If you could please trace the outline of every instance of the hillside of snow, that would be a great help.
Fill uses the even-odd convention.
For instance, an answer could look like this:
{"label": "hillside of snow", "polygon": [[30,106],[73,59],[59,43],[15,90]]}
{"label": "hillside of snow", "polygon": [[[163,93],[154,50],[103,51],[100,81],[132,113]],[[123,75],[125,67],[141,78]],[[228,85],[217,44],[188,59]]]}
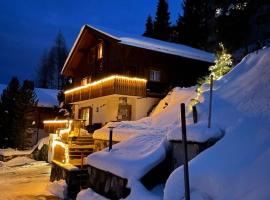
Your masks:
{"label": "hillside of snow", "polygon": [[[213,99],[213,123],[224,130],[225,136],[211,148],[205,151],[190,162],[190,188],[192,200],[202,199],[207,200],[213,199],[217,200],[237,199],[254,200],[256,199],[265,200],[270,198],[270,139],[270,48],[266,48],[245,57],[231,72],[215,83],[215,89]],[[173,200],[184,199],[183,172],[183,168],[179,166],[170,176],[166,183],[165,190],[164,199],[169,200]],[[207,90],[204,94],[204,99],[203,103],[199,105],[198,110],[201,119],[207,118],[208,102],[208,94]]]}
{"label": "hillside of snow", "polygon": [[[184,102],[187,106],[191,99],[195,98],[197,94],[196,91],[196,87],[182,88],[176,87],[163,99],[159,103],[153,111],[149,117],[146,117],[136,121],[131,121],[111,122],[106,125],[100,129],[96,130],[93,135],[94,139],[108,140],[109,136],[109,127],[115,127],[113,131],[113,141],[123,141],[138,135],[151,134],[161,135],[165,136],[170,133],[169,139],[179,139],[178,136],[182,137],[181,136],[180,117],[180,104]],[[200,123],[196,124],[189,127],[189,131],[187,136],[187,140],[192,141],[200,142],[204,142],[211,138],[220,138],[222,135],[222,131],[218,127],[214,125],[212,129],[207,129],[207,125],[204,121]],[[187,124],[193,124],[192,116],[187,117]],[[200,132],[203,128],[204,132]]]}

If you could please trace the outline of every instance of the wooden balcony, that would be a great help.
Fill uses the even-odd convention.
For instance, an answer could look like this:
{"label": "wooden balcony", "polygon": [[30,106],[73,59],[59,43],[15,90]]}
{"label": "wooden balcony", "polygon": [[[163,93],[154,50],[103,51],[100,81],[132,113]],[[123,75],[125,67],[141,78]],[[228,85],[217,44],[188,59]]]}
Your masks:
{"label": "wooden balcony", "polygon": [[107,78],[102,79],[98,81],[90,83],[86,85],[75,88],[65,91],[65,99],[66,103],[71,103],[75,102],[82,101],[99,97],[115,94],[134,96],[146,96],[146,79],[132,78],[121,76],[115,75]]}

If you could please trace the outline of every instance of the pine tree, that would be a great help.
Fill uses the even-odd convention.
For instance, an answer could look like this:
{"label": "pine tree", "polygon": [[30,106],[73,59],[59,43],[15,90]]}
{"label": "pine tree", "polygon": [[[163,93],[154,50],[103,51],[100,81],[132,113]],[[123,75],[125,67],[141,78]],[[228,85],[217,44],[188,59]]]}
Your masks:
{"label": "pine tree", "polygon": [[219,44],[221,50],[217,52],[217,57],[215,61],[215,65],[211,66],[210,66],[209,70],[213,76],[213,79],[216,80],[217,80],[230,71],[232,64],[232,57],[227,51],[224,47],[222,43]]}
{"label": "pine tree", "polygon": [[162,40],[167,41],[170,39],[170,13],[169,13],[167,0],[159,0],[157,7],[157,9],[154,24],[154,38]]}
{"label": "pine tree", "polygon": [[36,95],[34,91],[34,83],[31,81],[25,80],[21,87],[18,80],[16,77],[13,77],[7,87],[3,92],[1,96],[0,107],[0,141],[2,147],[9,147],[23,149],[30,146],[31,139],[32,135],[31,128],[33,126],[32,122],[34,121],[34,110],[37,105],[37,99]]}
{"label": "pine tree", "polygon": [[38,102],[37,97],[35,93],[34,83],[32,81],[26,80],[25,79],[22,86],[19,90],[19,99],[16,103],[15,106],[17,109],[15,117],[17,122],[16,124],[17,134],[16,132],[15,144],[17,148],[22,149],[29,147],[31,144],[31,139],[34,132],[34,126],[33,122],[35,118],[34,117],[34,112]]}
{"label": "pine tree", "polygon": [[61,71],[66,59],[68,55],[68,51],[66,46],[65,39],[62,33],[60,32],[59,32],[55,40],[55,43],[53,48],[55,56],[55,67],[57,75],[56,80],[57,78],[57,87],[58,89],[62,89],[65,84],[66,84],[67,80],[61,75]]}
{"label": "pine tree", "polygon": [[38,69],[37,74],[37,78],[36,82],[38,86],[38,87],[45,88],[53,88],[55,87],[53,83],[54,77],[55,76],[53,76],[55,72],[54,71],[53,58],[51,52],[50,54],[46,51],[44,51],[43,55],[42,55],[40,63]]}
{"label": "pine tree", "polygon": [[183,15],[178,18],[177,22],[178,38],[178,42],[184,44],[203,49],[210,49],[208,41],[215,36],[212,35],[215,33],[214,26],[215,22],[214,18],[215,12],[215,7],[211,0],[184,0],[183,5]]}
{"label": "pine tree", "polygon": [[19,98],[19,91],[20,85],[18,79],[14,76],[9,83],[6,89],[3,90],[1,97],[0,121],[1,125],[0,127],[1,141],[3,147],[15,147],[16,129],[16,107],[15,105]]}
{"label": "pine tree", "polygon": [[147,19],[145,27],[146,29],[143,35],[144,36],[149,37],[153,37],[154,32],[153,27],[153,21],[151,15],[149,15]]}
{"label": "pine tree", "polygon": [[68,53],[68,52],[63,34],[59,32],[52,47],[49,51],[50,52],[44,52],[43,56],[42,57],[38,68],[36,82],[38,87],[47,88],[59,89],[63,89],[64,86],[68,84],[68,79],[62,76],[61,74],[61,70],[67,57]]}
{"label": "pine tree", "polygon": [[237,0],[233,1],[229,1],[225,2],[221,1],[220,5],[219,3],[220,8],[218,8],[220,11],[219,15],[216,18],[217,24],[218,40],[223,42],[226,47],[230,49],[228,50],[233,50],[237,49],[246,45],[250,30],[249,29],[251,15],[250,10],[250,6],[251,4],[256,1],[246,0]]}

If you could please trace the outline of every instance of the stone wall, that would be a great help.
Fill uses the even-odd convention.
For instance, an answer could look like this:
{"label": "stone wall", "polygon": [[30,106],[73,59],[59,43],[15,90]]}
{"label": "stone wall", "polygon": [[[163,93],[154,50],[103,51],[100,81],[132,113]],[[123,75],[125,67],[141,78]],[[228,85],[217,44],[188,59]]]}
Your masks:
{"label": "stone wall", "polygon": [[89,182],[89,187],[95,191],[96,192],[110,199],[114,200],[124,198],[128,196],[130,192],[130,189],[126,187],[127,185],[128,180],[124,178],[120,177],[109,172],[98,169],[92,166],[88,166]]}
{"label": "stone wall", "polygon": [[[184,156],[183,145],[182,141],[170,141],[172,145],[172,163],[173,169],[175,169],[180,166],[183,165],[184,161]],[[195,142],[188,142],[187,144],[187,148],[188,160],[190,160],[192,159],[200,153],[211,146],[214,145],[215,142],[214,141],[212,142],[199,143]]]}
{"label": "stone wall", "polygon": [[75,200],[77,195],[80,191],[81,189],[85,189],[87,188],[89,184],[88,182],[89,178],[87,169],[80,169],[75,167],[72,169],[68,169],[63,166],[57,164],[53,162],[52,163],[51,168],[50,182],[61,180],[65,180],[67,184],[68,197]]}

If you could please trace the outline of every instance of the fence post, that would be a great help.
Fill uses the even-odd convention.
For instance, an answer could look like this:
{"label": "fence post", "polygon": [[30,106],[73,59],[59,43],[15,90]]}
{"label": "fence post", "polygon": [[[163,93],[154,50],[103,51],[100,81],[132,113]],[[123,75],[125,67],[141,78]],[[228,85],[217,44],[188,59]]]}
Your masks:
{"label": "fence post", "polygon": [[185,200],[190,200],[190,196],[189,179],[188,162],[187,144],[186,133],[186,126],[185,109],[185,104],[183,103],[181,103],[181,116],[182,134],[182,139],[184,155],[184,177],[185,195]]}
{"label": "fence post", "polygon": [[84,159],[83,152],[81,152],[81,169],[82,169],[84,164],[83,159]]}
{"label": "fence post", "polygon": [[212,106],[212,102],[213,88],[213,75],[211,75],[210,78],[210,86],[209,101],[209,108],[208,123],[208,128],[212,127],[211,126],[211,118]]}
{"label": "fence post", "polygon": [[109,129],[109,151],[113,150],[112,149],[112,141],[113,133],[113,129],[116,127],[108,127]]}
{"label": "fence post", "polygon": [[192,107],[193,118],[194,124],[198,122],[197,109],[195,105],[193,106]]}

